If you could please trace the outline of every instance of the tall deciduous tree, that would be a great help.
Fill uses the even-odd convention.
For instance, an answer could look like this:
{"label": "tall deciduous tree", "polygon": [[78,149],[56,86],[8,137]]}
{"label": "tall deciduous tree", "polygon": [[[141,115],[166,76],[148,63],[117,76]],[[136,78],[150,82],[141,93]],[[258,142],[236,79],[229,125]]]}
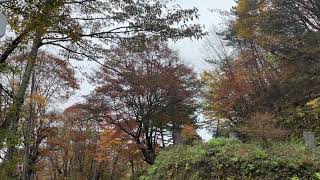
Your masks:
{"label": "tall deciduous tree", "polygon": [[110,68],[103,68],[93,77],[98,86],[96,90],[89,99],[88,103],[97,111],[102,120],[108,123],[116,126],[124,132],[128,134],[141,150],[146,162],[153,164],[155,158],[156,148],[162,132],[170,126],[174,132],[183,124],[194,121],[192,113],[194,112],[195,104],[194,95],[197,93],[198,83],[195,75],[191,69],[181,63],[177,53],[169,48],[166,43],[160,42],[153,42],[148,44],[144,51],[137,52],[120,46],[113,48],[106,62]]}

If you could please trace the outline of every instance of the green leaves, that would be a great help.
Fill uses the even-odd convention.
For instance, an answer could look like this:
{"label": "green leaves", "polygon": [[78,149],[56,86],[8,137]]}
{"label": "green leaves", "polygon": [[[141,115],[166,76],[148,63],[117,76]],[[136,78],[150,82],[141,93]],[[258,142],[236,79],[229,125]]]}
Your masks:
{"label": "green leaves", "polygon": [[314,176],[315,176],[315,178],[319,180],[320,178],[320,172],[316,172]]}
{"label": "green leaves", "polygon": [[150,179],[229,179],[234,179],[235,177],[238,179],[288,179],[292,178],[309,179],[319,176],[319,172],[320,168],[319,159],[316,155],[309,154],[304,150],[302,145],[294,143],[282,144],[274,144],[271,148],[263,149],[259,144],[251,144],[243,143],[230,139],[219,139],[211,139],[207,144],[201,144],[194,146],[181,146],[170,148],[160,153],[156,160],[156,164],[149,168],[148,174],[144,176]]}

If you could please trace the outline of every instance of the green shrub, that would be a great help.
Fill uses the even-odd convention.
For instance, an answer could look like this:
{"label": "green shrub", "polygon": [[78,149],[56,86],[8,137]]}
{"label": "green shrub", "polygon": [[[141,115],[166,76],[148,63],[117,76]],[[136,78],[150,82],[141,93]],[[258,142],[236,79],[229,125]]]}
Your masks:
{"label": "green shrub", "polygon": [[160,153],[156,160],[155,165],[151,166],[146,174],[139,178],[144,180],[171,179],[181,180],[188,179],[193,180],[204,179],[316,179],[320,179],[320,171],[319,158],[318,154],[312,154],[308,153],[302,144],[293,142],[287,143],[275,143],[266,149],[258,144],[242,143],[236,140],[230,139],[213,139],[207,143],[191,146],[179,146],[170,148]]}

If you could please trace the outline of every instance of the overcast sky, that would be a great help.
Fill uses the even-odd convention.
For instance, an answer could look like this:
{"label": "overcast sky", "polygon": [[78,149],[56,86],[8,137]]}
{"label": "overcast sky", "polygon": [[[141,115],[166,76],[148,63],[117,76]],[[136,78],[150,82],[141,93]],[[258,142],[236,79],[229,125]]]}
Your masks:
{"label": "overcast sky", "polygon": [[[216,13],[210,12],[210,9],[229,10],[235,5],[234,0],[176,0],[182,7],[187,8],[197,7],[199,10],[200,18],[197,22],[204,25],[207,31],[214,25],[217,26],[221,26],[222,20],[220,16]],[[196,40],[184,39],[170,46],[179,51],[182,58],[186,63],[193,66],[196,70],[196,71],[200,72],[205,69],[208,68],[202,58],[201,50],[202,42],[201,40]]]}

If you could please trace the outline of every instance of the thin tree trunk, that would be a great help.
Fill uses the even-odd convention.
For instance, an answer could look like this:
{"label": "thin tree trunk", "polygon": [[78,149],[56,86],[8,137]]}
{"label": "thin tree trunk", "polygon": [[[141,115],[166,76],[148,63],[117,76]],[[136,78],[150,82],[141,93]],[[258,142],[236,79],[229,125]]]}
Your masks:
{"label": "thin tree trunk", "polygon": [[163,149],[165,149],[166,145],[165,144],[164,135],[162,127],[160,131],[161,136],[162,146]]}
{"label": "thin tree trunk", "polygon": [[91,172],[91,176],[90,180],[96,180],[97,178],[97,166],[96,168],[97,164],[97,163],[95,159],[94,159],[92,163]]}
{"label": "thin tree trunk", "polygon": [[37,33],[31,50],[27,61],[27,65],[24,73],[22,78],[22,82],[18,91],[14,94],[13,103],[10,108],[8,115],[5,120],[5,121],[1,126],[0,128],[9,131],[7,132],[14,137],[8,138],[13,140],[8,142],[9,145],[8,150],[8,151],[6,155],[6,160],[11,160],[15,151],[15,142],[17,138],[16,136],[17,134],[17,125],[19,120],[20,114],[21,109],[25,99],[25,95],[28,87],[31,76],[32,73],[36,63],[36,59],[38,52],[39,49],[41,45],[41,34]]}
{"label": "thin tree trunk", "polygon": [[27,127],[25,133],[25,156],[24,171],[23,180],[31,180],[32,178],[32,170],[31,168],[33,164],[31,157],[31,147],[30,149],[31,144],[34,122],[34,110],[33,97],[35,85],[35,73],[33,70],[31,87],[30,94],[31,98],[30,102],[29,111],[30,114],[28,119],[27,122]]}
{"label": "thin tree trunk", "polygon": [[[92,164],[92,180],[96,180],[98,179],[97,174],[97,162],[95,157]],[[94,147],[95,151],[94,149],[95,153],[94,152],[95,156],[97,153],[97,149],[98,145],[97,147],[98,139],[98,128],[97,130],[95,126],[94,131],[94,143],[95,149]]]}
{"label": "thin tree trunk", "polygon": [[215,138],[221,137],[220,136],[220,121],[218,118],[217,122],[217,126],[215,134]]}
{"label": "thin tree trunk", "polygon": [[133,176],[135,174],[134,167],[134,161],[132,160],[130,160],[130,162],[132,174]]}
{"label": "thin tree trunk", "polygon": [[155,161],[155,156],[152,149],[148,148],[140,148],[141,151],[144,157],[146,162],[151,165],[153,165]]}

